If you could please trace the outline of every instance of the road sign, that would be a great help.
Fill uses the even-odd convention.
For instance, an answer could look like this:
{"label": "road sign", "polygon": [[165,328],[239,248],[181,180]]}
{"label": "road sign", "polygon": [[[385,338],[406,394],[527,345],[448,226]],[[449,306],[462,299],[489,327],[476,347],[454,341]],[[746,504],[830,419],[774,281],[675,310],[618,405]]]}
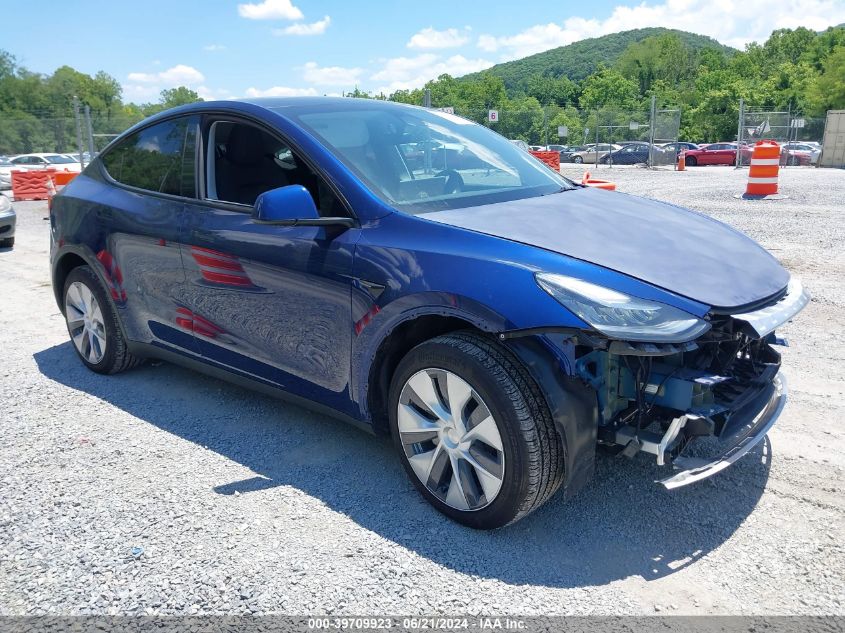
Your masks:
{"label": "road sign", "polygon": [[804,128],[805,126],[805,119],[801,118],[797,118],[799,119],[792,119],[791,122],[791,127],[796,128]]}
{"label": "road sign", "polygon": [[634,121],[630,121],[629,124],[629,129],[633,131],[634,130],[638,130],[640,124]]}
{"label": "road sign", "polygon": [[559,126],[558,129],[558,136],[562,138],[568,136],[568,127],[564,125],[565,126]]}
{"label": "road sign", "polygon": [[449,114],[454,115],[454,107],[449,106],[451,107],[444,107],[436,108],[437,111],[440,111]]}
{"label": "road sign", "polygon": [[488,121],[491,122],[497,122],[499,119],[499,115],[498,110],[489,110],[488,113]]}

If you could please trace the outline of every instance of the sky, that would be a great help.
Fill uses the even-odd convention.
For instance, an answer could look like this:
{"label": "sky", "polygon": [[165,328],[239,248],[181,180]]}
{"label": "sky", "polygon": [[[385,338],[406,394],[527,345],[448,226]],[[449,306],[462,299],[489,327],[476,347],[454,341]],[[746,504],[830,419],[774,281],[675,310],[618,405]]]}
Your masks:
{"label": "sky", "polygon": [[235,0],[80,0],[62,3],[0,0],[0,14],[10,18],[2,30],[0,48],[9,51],[29,70],[48,74],[64,64],[91,75],[102,69],[122,82],[124,102],[156,102],[162,89],[185,85],[207,99],[267,96],[334,95],[358,88],[378,93],[419,87],[444,72],[457,76],[583,39],[635,28],[661,26],[706,34],[725,44],[740,48],[753,41],[763,42],[774,29],[804,26],[818,31],[845,22],[845,0],[591,0],[587,2],[523,0],[414,0],[257,0],[248,3]]}

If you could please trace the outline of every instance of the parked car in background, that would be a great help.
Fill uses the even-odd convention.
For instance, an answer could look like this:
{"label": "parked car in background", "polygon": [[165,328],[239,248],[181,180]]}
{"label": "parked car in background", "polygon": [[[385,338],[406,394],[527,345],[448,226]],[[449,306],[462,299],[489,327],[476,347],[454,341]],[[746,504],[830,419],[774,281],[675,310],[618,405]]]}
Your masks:
{"label": "parked car in background", "polygon": [[547,146],[547,150],[549,151],[553,151],[562,152],[567,150],[569,148],[565,145],[556,144],[552,144]]}
{"label": "parked car in background", "polygon": [[722,142],[703,145],[700,145],[698,149],[689,150],[685,152],[685,162],[687,167],[692,167],[700,165],[732,165],[736,164],[737,152],[737,144],[732,142]]}
{"label": "parked car in background", "polygon": [[649,149],[652,148],[656,162],[666,162],[660,159],[667,153],[661,147],[647,143],[639,142],[630,142],[622,147],[601,157],[599,162],[603,164],[620,164],[629,165],[645,163],[649,162]]}
{"label": "parked car in background", "polygon": [[69,156],[57,153],[32,153],[13,156],[10,161],[15,169],[35,170],[40,169],[56,169],[60,171],[70,171],[80,172],[82,168],[81,164]]}
{"label": "parked car in background", "polygon": [[[487,128],[443,112],[384,101],[321,97],[196,103],[160,113],[125,132],[52,200],[49,263],[54,293],[78,360],[95,373],[112,374],[137,366],[146,357],[163,358],[305,404],[392,438],[396,456],[423,497],[444,514],[474,528],[496,528],[520,520],[560,491],[569,496],[584,486],[594,471],[597,445],[647,455],[666,470],[662,484],[673,489],[716,474],[761,442],[786,403],[775,331],[809,301],[799,281],[752,239],[708,216],[649,199],[579,186],[541,164]],[[431,143],[464,148],[474,166],[440,171],[406,164],[399,144]],[[320,430],[331,443],[332,426]],[[398,493],[389,503],[406,503]]]}
{"label": "parked car in background", "polygon": [[674,153],[677,158],[682,151],[698,150],[700,145],[690,142],[679,142],[666,143],[659,146],[666,152]]}
{"label": "parked car in background", "polygon": [[[790,142],[783,146],[787,153],[788,159],[786,164],[817,164],[821,152],[821,148],[811,143],[795,142]],[[805,163],[804,156],[809,156],[809,161]]]}
{"label": "parked car in background", "polygon": [[13,246],[15,238],[16,215],[9,198],[4,195],[0,195],[0,248],[9,248]]}
{"label": "parked car in background", "polygon": [[0,190],[11,189],[11,171],[14,167],[10,160],[6,157],[0,157]]}
{"label": "parked car in background", "polygon": [[574,153],[582,151],[586,148],[581,145],[572,145],[570,146],[566,146],[566,149],[560,152],[560,162],[572,162],[571,157]]}
{"label": "parked car in background", "polygon": [[598,157],[599,160],[609,152],[619,149],[620,145],[602,143],[598,144],[586,144],[579,150],[568,155],[568,162],[579,163],[595,163]]}
{"label": "parked car in background", "polygon": [[77,162],[83,162],[80,160],[80,156],[86,165],[91,162],[92,158],[90,152],[86,151],[81,154],[81,156],[78,152],[65,154],[67,156],[71,158]]}

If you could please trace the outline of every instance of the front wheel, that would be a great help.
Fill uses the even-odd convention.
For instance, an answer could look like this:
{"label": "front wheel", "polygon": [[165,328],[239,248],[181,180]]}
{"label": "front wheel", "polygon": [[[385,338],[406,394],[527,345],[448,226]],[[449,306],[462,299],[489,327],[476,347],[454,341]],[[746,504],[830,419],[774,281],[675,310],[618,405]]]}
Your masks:
{"label": "front wheel", "polygon": [[685,165],[688,166],[692,167],[697,166],[697,160],[695,157],[689,156],[685,158]]}
{"label": "front wheel", "polygon": [[559,487],[563,478],[563,448],[544,399],[535,382],[507,350],[493,341],[474,333],[455,333],[438,337],[417,346],[402,360],[392,380],[390,392],[390,423],[393,440],[405,470],[423,496],[441,512],[463,524],[480,529],[493,529],[517,521],[544,503]]}
{"label": "front wheel", "polygon": [[573,162],[577,164],[579,164],[583,163],[584,158],[580,156],[576,156],[573,158]]}

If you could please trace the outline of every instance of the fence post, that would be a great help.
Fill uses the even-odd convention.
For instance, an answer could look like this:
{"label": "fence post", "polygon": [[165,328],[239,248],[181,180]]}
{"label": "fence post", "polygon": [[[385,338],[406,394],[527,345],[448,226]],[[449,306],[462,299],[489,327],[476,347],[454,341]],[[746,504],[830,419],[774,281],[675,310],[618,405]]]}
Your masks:
{"label": "fence post", "polygon": [[744,99],[740,97],[739,106],[738,126],[737,137],[737,148],[735,164],[735,169],[739,169],[741,165],[741,148],[742,134],[744,127]]}
{"label": "fence post", "polygon": [[74,96],[73,99],[73,107],[76,126],[77,142],[77,146],[80,157],[80,164],[83,169],[85,168],[85,163],[83,154],[82,125],[81,121],[78,97]]}
{"label": "fence post", "polygon": [[87,132],[89,151],[90,157],[93,158],[95,151],[90,106],[86,104],[84,108],[85,119],[86,121]]}
{"label": "fence post", "polygon": [[650,120],[649,154],[648,155],[648,168],[654,168],[653,159],[654,148],[653,150],[655,136],[654,131],[654,126],[656,114],[656,96],[652,95],[651,99]]}

